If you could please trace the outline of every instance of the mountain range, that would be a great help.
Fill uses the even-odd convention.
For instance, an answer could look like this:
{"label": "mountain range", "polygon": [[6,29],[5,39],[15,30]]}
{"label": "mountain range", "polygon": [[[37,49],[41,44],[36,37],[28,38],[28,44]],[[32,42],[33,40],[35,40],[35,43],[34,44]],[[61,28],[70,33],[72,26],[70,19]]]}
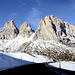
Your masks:
{"label": "mountain range", "polygon": [[19,52],[23,53],[25,52],[33,54],[44,55],[54,59],[56,61],[58,61],[59,57],[59,49],[61,53],[60,52],[61,60],[71,60],[75,61],[75,49],[74,51],[75,47],[75,27],[74,25],[70,25],[69,23],[58,18],[52,15],[49,16],[44,17],[46,18],[41,19],[41,20],[38,26],[36,31],[32,30],[32,29],[29,23],[27,22],[23,23],[20,27],[20,29],[17,28],[13,20],[9,20],[0,31],[0,51],[3,52],[9,53],[10,52],[15,53]]}

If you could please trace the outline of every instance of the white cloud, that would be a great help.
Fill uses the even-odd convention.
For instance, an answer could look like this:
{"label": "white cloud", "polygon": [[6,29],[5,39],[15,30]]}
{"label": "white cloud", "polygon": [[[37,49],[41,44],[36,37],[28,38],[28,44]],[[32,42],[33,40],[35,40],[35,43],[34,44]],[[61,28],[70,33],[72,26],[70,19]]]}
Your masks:
{"label": "white cloud", "polygon": [[18,2],[24,5],[26,5],[26,3],[20,0],[17,0]]}
{"label": "white cloud", "polygon": [[24,2],[21,0],[16,0],[20,3],[18,7],[23,6],[21,5],[27,6],[27,7],[32,9],[32,7],[28,4]]}
{"label": "white cloud", "polygon": [[28,5],[24,2],[20,0],[16,0],[21,4],[18,6],[26,5],[24,6]]}
{"label": "white cloud", "polygon": [[40,5],[40,1],[38,0],[35,1]]}
{"label": "white cloud", "polygon": [[75,10],[75,0],[71,0],[72,2],[72,6]]}
{"label": "white cloud", "polygon": [[26,18],[31,19],[36,18],[40,16],[42,13],[35,8],[32,8],[32,11],[30,12],[28,17]]}
{"label": "white cloud", "polygon": [[15,13],[12,13],[8,16],[13,17],[17,16],[17,13],[13,12]]}
{"label": "white cloud", "polygon": [[[16,0],[21,4],[18,6],[24,5],[31,9],[29,13],[28,11],[28,17],[27,15],[26,21],[30,23],[33,27],[36,26],[37,26],[41,19],[40,15],[42,14],[38,9],[37,11],[36,7],[33,7],[29,5],[26,3],[25,3],[21,0]],[[40,1],[39,0],[35,0],[38,5],[40,5]]]}
{"label": "white cloud", "polygon": [[38,10],[36,8],[32,8],[32,10],[27,17],[27,21],[30,22],[31,26],[32,24],[34,28],[34,25],[36,28],[41,19],[41,17],[40,17],[42,13]]}
{"label": "white cloud", "polygon": [[41,14],[42,14],[40,11],[35,8],[32,8],[32,13],[31,11],[32,17],[36,17],[40,15]]}
{"label": "white cloud", "polygon": [[15,12],[11,13],[10,13],[7,18],[7,19],[16,17],[18,14]]}

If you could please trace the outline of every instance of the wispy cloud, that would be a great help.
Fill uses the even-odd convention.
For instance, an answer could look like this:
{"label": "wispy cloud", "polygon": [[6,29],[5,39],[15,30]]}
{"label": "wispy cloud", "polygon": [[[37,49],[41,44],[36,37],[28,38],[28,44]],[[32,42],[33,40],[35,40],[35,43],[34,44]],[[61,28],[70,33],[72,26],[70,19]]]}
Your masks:
{"label": "wispy cloud", "polygon": [[[28,13],[28,17],[27,15],[26,21],[30,23],[34,30],[36,29],[39,22],[40,22],[41,18],[41,14],[42,14],[37,8],[30,5],[26,3],[21,0],[16,0],[21,4],[19,6],[23,5],[28,7],[29,9],[30,7],[30,11]],[[35,2],[39,5],[40,5],[40,1],[39,0],[35,0]],[[35,28],[35,29],[34,29],[34,28]]]}
{"label": "wispy cloud", "polygon": [[75,0],[71,0],[72,4],[72,6],[75,10]]}
{"label": "wispy cloud", "polygon": [[36,0],[37,4],[40,5],[40,1],[38,0]]}
{"label": "wispy cloud", "polygon": [[26,3],[20,0],[17,0],[18,2],[24,5],[28,5]]}
{"label": "wispy cloud", "polygon": [[36,30],[35,26],[36,28],[41,19],[41,17],[40,17],[42,13],[38,10],[36,8],[32,8],[32,10],[27,17],[27,21],[30,22],[30,23]]}
{"label": "wispy cloud", "polygon": [[17,16],[17,13],[13,12],[15,13],[11,13],[10,12],[9,17],[13,17]]}
{"label": "wispy cloud", "polygon": [[32,8],[32,13],[31,11],[32,16],[31,14],[32,17],[36,17],[40,15],[41,14],[42,14],[40,11],[35,8]]}
{"label": "wispy cloud", "polygon": [[7,16],[7,19],[11,19],[17,16],[18,14],[15,12],[11,13]]}
{"label": "wispy cloud", "polygon": [[16,0],[20,3],[18,7],[23,6],[21,5],[27,6],[27,7],[32,9],[32,7],[28,4],[21,0]]}
{"label": "wispy cloud", "polygon": [[16,0],[21,4],[18,6],[24,5],[28,5],[26,3],[20,0]]}

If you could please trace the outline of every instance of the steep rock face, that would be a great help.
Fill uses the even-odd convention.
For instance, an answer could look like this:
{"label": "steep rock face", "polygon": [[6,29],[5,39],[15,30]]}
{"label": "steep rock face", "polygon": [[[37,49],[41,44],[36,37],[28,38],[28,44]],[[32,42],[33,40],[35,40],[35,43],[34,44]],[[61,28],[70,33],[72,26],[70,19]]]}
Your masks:
{"label": "steep rock face", "polygon": [[17,36],[19,32],[16,26],[15,25],[13,20],[9,20],[7,23],[6,22],[4,26],[0,31],[0,39],[4,39],[11,40],[17,37]]}
{"label": "steep rock face", "polygon": [[20,27],[19,34],[20,35],[23,37],[28,37],[28,38],[35,32],[31,29],[30,25],[31,24],[29,24],[27,22],[23,23]]}
{"label": "steep rock face", "polygon": [[[46,16],[43,20],[42,18],[35,33],[34,40],[39,39],[47,40],[51,40],[60,41],[61,37],[62,38],[65,38],[70,36],[71,38],[74,37],[75,37],[75,27],[71,25],[66,22],[65,22],[62,20],[58,18],[53,16],[53,15],[50,16]],[[64,39],[62,39],[62,40],[63,40]]]}
{"label": "steep rock face", "polygon": [[68,24],[68,22],[63,22],[65,23],[66,31],[68,37],[75,37],[75,26]]}

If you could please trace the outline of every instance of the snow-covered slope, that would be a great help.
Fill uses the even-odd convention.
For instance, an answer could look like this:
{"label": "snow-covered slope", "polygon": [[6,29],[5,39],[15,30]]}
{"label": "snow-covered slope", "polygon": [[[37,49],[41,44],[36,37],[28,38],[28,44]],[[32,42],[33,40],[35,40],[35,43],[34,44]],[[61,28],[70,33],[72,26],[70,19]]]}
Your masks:
{"label": "snow-covered slope", "polygon": [[[48,59],[47,57],[39,55],[31,55],[24,53],[0,53],[0,71],[12,68],[24,65],[32,64],[39,63],[52,62],[54,61],[52,59]],[[65,62],[67,61],[61,61],[61,68],[64,69],[68,70],[75,71],[75,62],[69,61]],[[59,63],[57,62],[52,63],[48,64],[48,65],[53,66],[59,68]]]}
{"label": "snow-covered slope", "polygon": [[0,71],[12,68],[24,65],[33,64],[38,63],[42,63],[50,61],[47,57],[39,55],[32,55],[32,56],[28,54],[24,53],[0,53]]}
{"label": "snow-covered slope", "polygon": [[33,38],[35,34],[34,32],[30,38],[25,37],[24,39],[22,36],[18,35],[15,39],[11,40],[0,40],[0,51],[6,53],[19,53],[17,52],[24,53],[28,53],[42,55],[50,56],[48,57],[55,59],[53,60],[58,61],[59,57],[58,55],[59,51],[60,48],[61,54],[61,60],[68,60],[72,61],[75,60],[75,47],[73,46],[74,47],[70,46],[68,46],[72,44],[66,45],[65,45],[59,42],[57,42],[53,40],[48,41],[46,40],[38,39],[34,41]]}
{"label": "snow-covered slope", "polygon": [[15,39],[11,40],[1,40],[0,38],[0,51],[6,52],[10,53],[8,52],[13,52],[17,50],[21,45],[27,42],[29,42],[33,40],[33,37],[35,33],[34,32],[30,38],[25,37],[24,39],[22,36],[18,35]]}
{"label": "snow-covered slope", "polygon": [[[75,62],[69,61],[61,61],[61,69],[70,70],[71,71],[75,71]],[[47,64],[54,67],[59,68],[59,62],[57,62],[53,63]]]}
{"label": "snow-covered slope", "polygon": [[[24,38],[22,36],[19,35],[14,39],[13,40],[2,40],[0,39],[0,51],[7,52],[9,53],[9,52],[12,52],[15,53],[15,52],[21,52],[21,49],[20,48],[23,44],[26,44],[24,45],[24,48],[26,48],[28,51],[29,49],[33,51],[34,50],[38,49],[38,50],[42,50],[42,49],[55,48],[57,52],[58,51],[57,49],[61,48],[61,51],[66,51],[66,50],[69,50],[70,52],[75,53],[75,50],[74,49],[75,47],[71,47],[71,46],[64,45],[59,42],[56,42],[56,41],[50,40],[50,41],[45,41],[45,40],[37,39],[37,40],[33,41],[33,37],[34,37],[35,33],[32,34],[32,36],[30,38],[27,38],[27,37]],[[27,45],[27,44],[29,44]],[[26,47],[25,46],[26,45]],[[73,40],[74,41],[74,40]],[[20,50],[19,49],[20,49]],[[18,50],[19,50],[19,51]]]}

